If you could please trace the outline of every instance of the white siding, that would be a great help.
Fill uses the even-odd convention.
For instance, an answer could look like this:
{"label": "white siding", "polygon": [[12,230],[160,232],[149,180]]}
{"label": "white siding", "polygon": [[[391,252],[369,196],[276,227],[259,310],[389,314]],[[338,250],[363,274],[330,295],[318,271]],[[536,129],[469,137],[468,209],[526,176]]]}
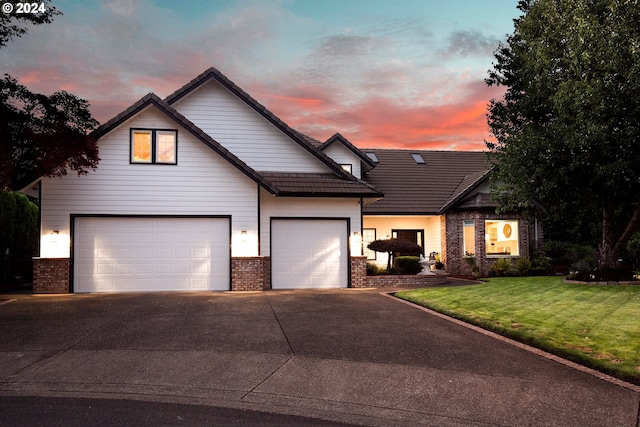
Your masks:
{"label": "white siding", "polygon": [[173,107],[256,171],[316,172],[328,172],[329,168],[270,123],[246,104],[215,81],[209,81],[173,105]]}
{"label": "white siding", "polygon": [[350,232],[352,236],[354,232],[361,233],[361,220],[359,199],[353,198],[299,198],[275,197],[269,194],[265,191],[261,189],[261,205],[260,209],[261,217],[261,254],[266,256],[270,255],[270,240],[269,235],[271,217],[286,218],[350,218]]}
{"label": "white siding", "polygon": [[359,157],[355,155],[352,151],[343,146],[342,144],[335,142],[325,149],[324,153],[331,158],[337,163],[341,165],[344,164],[352,164],[352,169],[351,174],[360,179],[362,178],[361,165],[361,161]]}
{"label": "white siding", "polygon": [[[233,255],[257,255],[257,199],[258,185],[236,168],[155,108],[150,107],[99,140],[100,160],[97,170],[85,176],[79,176],[72,172],[65,177],[44,179],[42,189],[42,257],[69,257],[70,214],[159,215],[232,215],[232,237],[234,244]],[[129,133],[131,127],[142,128],[161,128],[178,129],[178,165],[168,165],[130,164],[129,151]],[[243,236],[241,248],[240,235],[242,230],[246,230],[251,239]]]}

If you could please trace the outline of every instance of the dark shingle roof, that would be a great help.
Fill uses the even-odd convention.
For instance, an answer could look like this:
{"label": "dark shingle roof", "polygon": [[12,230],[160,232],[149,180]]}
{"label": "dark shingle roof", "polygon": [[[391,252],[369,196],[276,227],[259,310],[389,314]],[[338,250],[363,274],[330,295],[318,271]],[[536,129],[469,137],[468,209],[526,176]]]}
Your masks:
{"label": "dark shingle roof", "polygon": [[[384,198],[364,207],[364,214],[398,214],[402,215],[421,214],[441,214],[469,195],[472,190],[485,180],[491,168],[485,152],[379,149],[363,149],[362,151],[374,153],[380,162],[363,179],[385,194]],[[425,161],[424,165],[416,163],[411,154],[420,154]]]}
{"label": "dark shingle roof", "polygon": [[[382,197],[381,193],[343,170],[332,160],[318,149],[312,141],[320,142],[292,129],[216,70],[211,68],[164,100],[151,92],[128,108],[95,130],[92,134],[95,138],[100,138],[148,107],[154,106],[175,121],[246,175],[272,194],[280,196],[323,196],[346,197]],[[210,79],[215,78],[286,133],[293,137],[294,141],[303,146],[332,169],[334,173],[324,174],[261,173],[254,170],[180,113],[170,105]]]}
{"label": "dark shingle roof", "polygon": [[348,181],[331,174],[305,173],[271,172],[260,172],[266,179],[278,188],[278,196],[295,196],[302,197],[306,196],[323,197],[381,197],[382,193],[373,188],[367,183],[360,181]]}

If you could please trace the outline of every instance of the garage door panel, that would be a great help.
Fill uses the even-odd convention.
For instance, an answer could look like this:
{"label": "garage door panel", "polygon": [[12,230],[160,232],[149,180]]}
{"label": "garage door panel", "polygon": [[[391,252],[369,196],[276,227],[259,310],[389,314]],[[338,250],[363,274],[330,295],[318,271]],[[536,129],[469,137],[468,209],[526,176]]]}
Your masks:
{"label": "garage door panel", "polygon": [[136,218],[128,217],[100,218],[82,217],[76,219],[74,237],[74,289],[78,292],[157,291],[202,290],[228,290],[230,281],[229,218]]}
{"label": "garage door panel", "polygon": [[348,229],[346,220],[316,219],[274,219],[272,223],[272,249],[271,253],[272,265],[272,288],[277,289],[308,288],[335,288],[348,286],[348,243],[347,239]]}

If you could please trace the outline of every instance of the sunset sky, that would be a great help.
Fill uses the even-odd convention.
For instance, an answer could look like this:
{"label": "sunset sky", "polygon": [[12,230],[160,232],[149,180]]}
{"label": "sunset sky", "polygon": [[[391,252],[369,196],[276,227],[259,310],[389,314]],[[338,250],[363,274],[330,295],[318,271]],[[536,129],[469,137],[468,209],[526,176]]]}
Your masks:
{"label": "sunset sky", "polygon": [[294,128],[322,141],[339,131],[357,147],[484,150],[484,140],[490,138],[486,122],[486,107],[491,98],[501,97],[503,89],[487,87],[484,81],[499,43],[513,30],[513,19],[518,17],[517,0],[217,0],[204,1],[136,0],[53,0],[56,7],[64,13],[51,24],[34,27],[25,37],[11,41],[0,53],[0,74],[9,73],[32,90],[47,94],[63,89],[89,101],[92,113],[102,124],[151,91],[164,98],[212,65]]}

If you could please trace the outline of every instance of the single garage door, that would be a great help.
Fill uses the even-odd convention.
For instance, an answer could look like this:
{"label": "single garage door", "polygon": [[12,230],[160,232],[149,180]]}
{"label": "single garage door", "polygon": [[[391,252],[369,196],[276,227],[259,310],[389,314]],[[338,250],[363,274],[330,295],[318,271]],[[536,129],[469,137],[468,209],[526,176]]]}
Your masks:
{"label": "single garage door", "polygon": [[230,290],[230,242],[229,218],[113,217],[76,217],[74,231],[74,292],[182,291],[205,290]]}
{"label": "single garage door", "polygon": [[348,286],[349,263],[348,250],[348,235],[347,220],[287,219],[273,219],[271,226],[271,273],[273,289],[317,288],[335,288]]}

